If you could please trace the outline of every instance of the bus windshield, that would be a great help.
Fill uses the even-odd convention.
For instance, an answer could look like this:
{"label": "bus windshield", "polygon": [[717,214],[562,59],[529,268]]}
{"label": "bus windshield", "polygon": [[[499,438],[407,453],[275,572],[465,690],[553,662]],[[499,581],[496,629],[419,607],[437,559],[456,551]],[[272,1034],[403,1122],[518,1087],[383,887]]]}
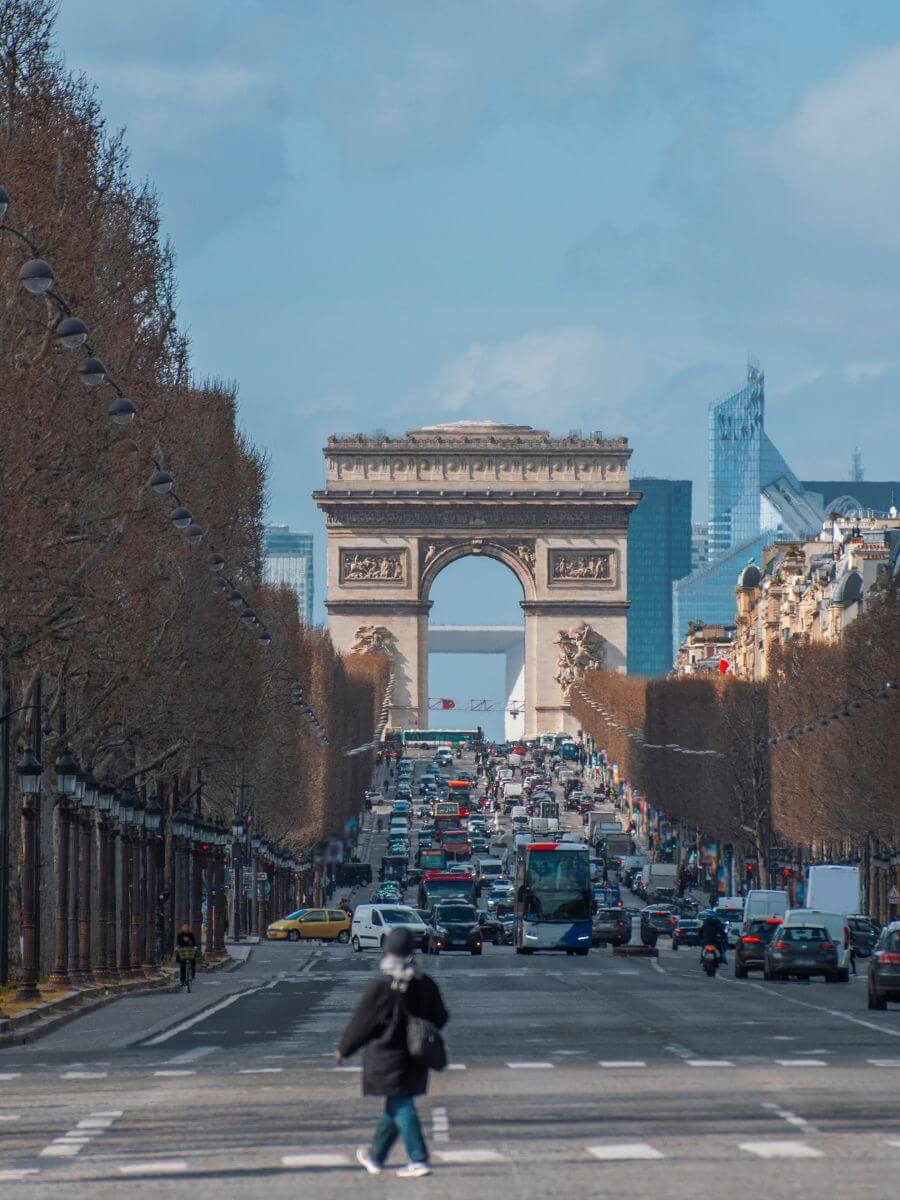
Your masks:
{"label": "bus windshield", "polygon": [[523,906],[525,920],[553,922],[588,920],[591,915],[591,888],[588,855],[584,853],[548,850],[528,851],[525,867]]}

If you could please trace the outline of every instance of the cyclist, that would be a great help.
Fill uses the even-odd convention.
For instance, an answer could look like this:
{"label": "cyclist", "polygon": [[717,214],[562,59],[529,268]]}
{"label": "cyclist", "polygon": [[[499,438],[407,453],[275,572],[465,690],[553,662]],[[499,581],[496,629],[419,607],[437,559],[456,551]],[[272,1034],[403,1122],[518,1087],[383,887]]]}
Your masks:
{"label": "cyclist", "polygon": [[197,954],[197,941],[188,924],[183,923],[176,937],[176,957],[179,963],[180,975],[180,987],[184,987],[187,981],[187,972],[189,968],[192,980],[195,973],[195,961]]}

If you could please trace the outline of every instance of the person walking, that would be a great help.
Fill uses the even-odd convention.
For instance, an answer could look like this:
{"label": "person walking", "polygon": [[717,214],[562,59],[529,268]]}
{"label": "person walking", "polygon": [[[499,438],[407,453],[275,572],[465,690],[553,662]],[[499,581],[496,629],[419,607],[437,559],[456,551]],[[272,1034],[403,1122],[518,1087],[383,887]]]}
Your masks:
{"label": "person walking", "polygon": [[362,1083],[363,1095],[385,1097],[385,1109],[376,1127],[371,1147],[356,1149],[356,1159],[370,1175],[381,1174],[395,1140],[402,1135],[410,1161],[396,1172],[400,1178],[416,1178],[431,1174],[427,1149],[414,1099],[428,1091],[428,1067],[411,1056],[408,1046],[407,1019],[414,1016],[442,1030],[450,1018],[436,982],[420,970],[415,958],[415,943],[408,929],[395,928],[386,937],[379,977],[368,986],[341,1038],[335,1056],[339,1063],[365,1047]]}

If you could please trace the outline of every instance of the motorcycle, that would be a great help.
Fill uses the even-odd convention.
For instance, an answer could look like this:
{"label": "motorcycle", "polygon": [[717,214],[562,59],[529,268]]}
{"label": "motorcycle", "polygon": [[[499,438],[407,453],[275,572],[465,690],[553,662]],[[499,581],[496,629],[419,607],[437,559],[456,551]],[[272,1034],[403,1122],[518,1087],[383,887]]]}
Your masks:
{"label": "motorcycle", "polygon": [[721,961],[721,954],[719,948],[709,942],[703,949],[701,956],[701,964],[709,978],[715,977],[716,973]]}

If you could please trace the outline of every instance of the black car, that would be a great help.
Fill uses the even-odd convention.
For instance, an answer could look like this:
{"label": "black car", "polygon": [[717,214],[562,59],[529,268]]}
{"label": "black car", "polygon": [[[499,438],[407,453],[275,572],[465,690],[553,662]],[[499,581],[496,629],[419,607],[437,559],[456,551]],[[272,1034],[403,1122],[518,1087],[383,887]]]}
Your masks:
{"label": "black car", "polygon": [[427,944],[428,952],[432,954],[438,954],[443,950],[462,950],[481,955],[484,937],[476,909],[471,905],[457,901],[439,903],[433,909],[433,925],[430,931]]}
{"label": "black car", "polygon": [[701,936],[702,923],[699,919],[683,916],[678,918],[672,934],[672,949],[677,951],[682,946],[700,946],[703,940]]}
{"label": "black car", "polygon": [[847,917],[851,940],[852,948],[855,954],[860,957],[868,957],[873,951],[878,940],[880,927],[868,917],[859,915]]}
{"label": "black car", "polygon": [[825,927],[811,925],[792,925],[787,927],[781,926],[765,950],[764,976],[768,982],[785,979],[792,975],[807,979],[815,975],[822,975],[829,982],[837,982],[840,977],[838,965],[838,950]]}
{"label": "black car", "polygon": [[900,921],[894,921],[883,929],[874,948],[869,966],[868,985],[868,1005],[870,1009],[884,1010],[887,1006],[888,1001],[900,1003]]}
{"label": "black car", "polygon": [[628,944],[631,938],[632,927],[631,918],[622,908],[612,907],[600,907],[592,918],[592,945],[596,948],[603,944],[610,944],[614,946],[620,946]]}
{"label": "black car", "polygon": [[765,970],[765,950],[781,926],[781,920],[778,916],[747,921],[743,927],[734,948],[735,962],[735,977],[739,979],[747,978],[749,970]]}

